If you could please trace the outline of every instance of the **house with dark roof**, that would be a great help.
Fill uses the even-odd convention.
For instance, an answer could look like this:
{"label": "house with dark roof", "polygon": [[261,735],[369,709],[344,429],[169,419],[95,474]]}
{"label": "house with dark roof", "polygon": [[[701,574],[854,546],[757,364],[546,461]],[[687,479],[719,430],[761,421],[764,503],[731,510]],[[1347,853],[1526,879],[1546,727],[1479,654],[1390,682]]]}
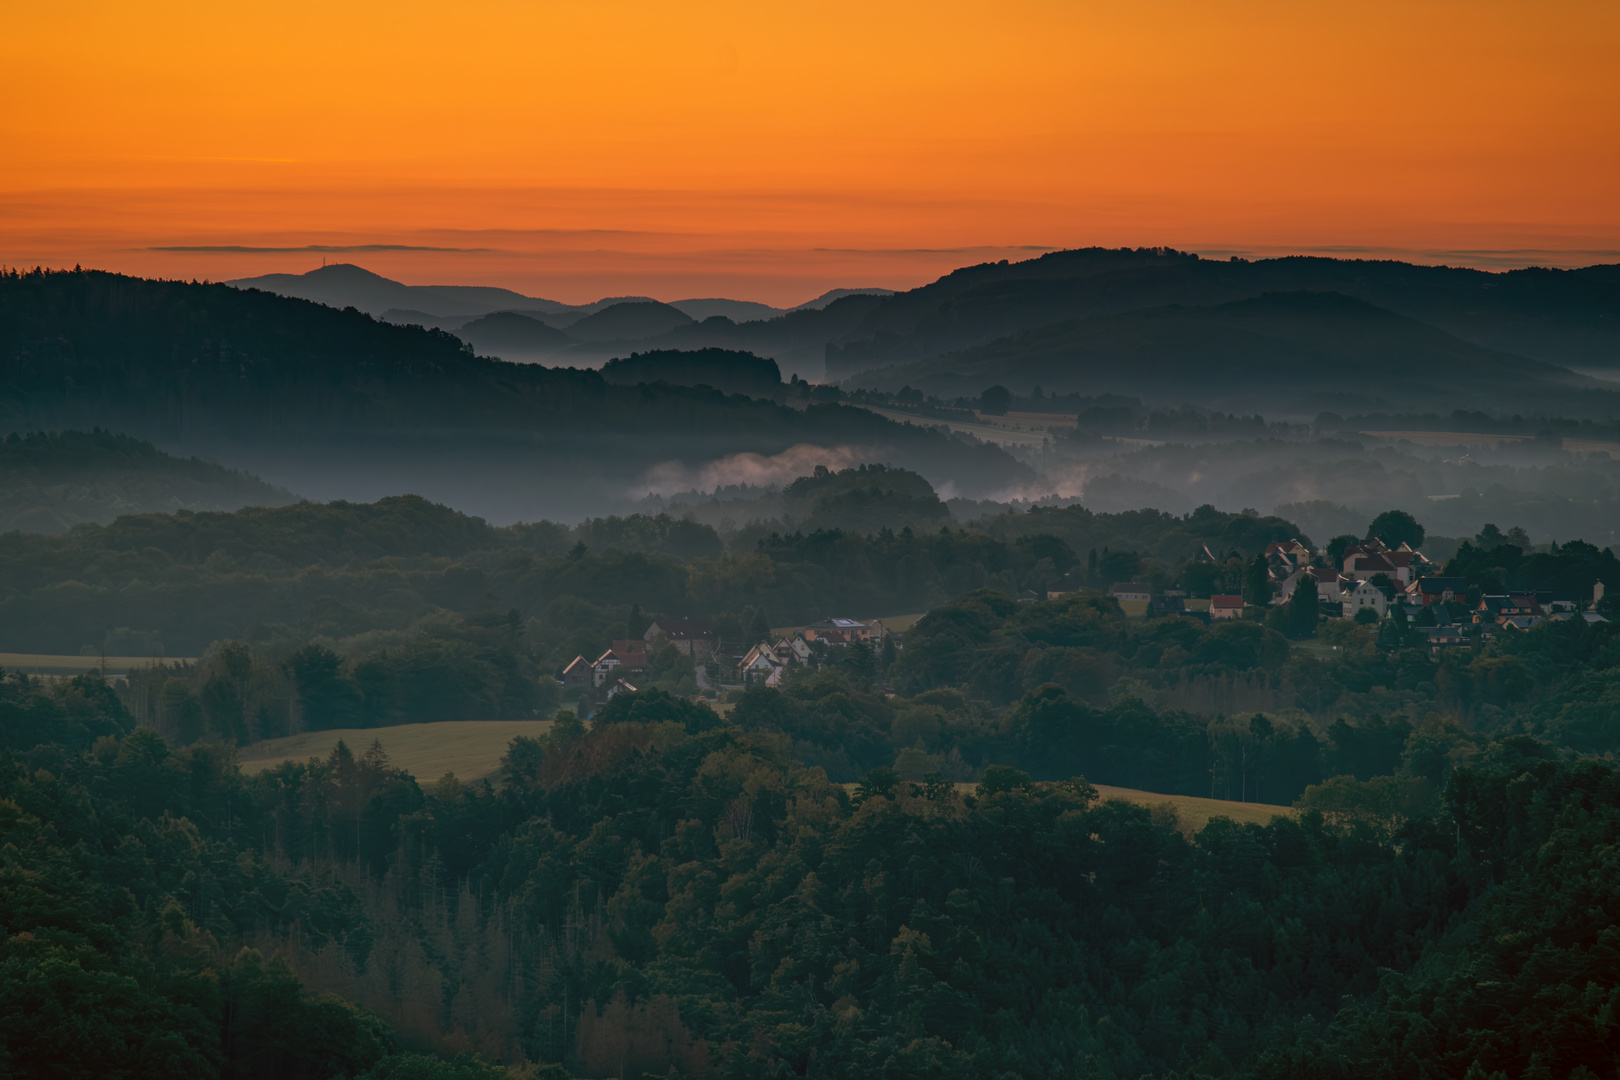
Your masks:
{"label": "house with dark roof", "polygon": [[563,670],[562,685],[565,692],[590,691],[595,687],[593,666],[583,655],[579,655]]}
{"label": "house with dark roof", "polygon": [[1448,649],[1469,648],[1470,642],[1460,626],[1456,625],[1414,628],[1424,638],[1431,657],[1438,657],[1440,653]]}
{"label": "house with dark roof", "polygon": [[680,651],[696,660],[707,659],[713,652],[714,636],[711,624],[706,620],[686,619],[666,619],[653,622],[644,634],[644,640],[649,647],[668,641]]}
{"label": "house with dark roof", "polygon": [[1152,590],[1150,584],[1135,582],[1121,582],[1112,584],[1108,594],[1121,603],[1128,602],[1149,603],[1152,598]]}
{"label": "house with dark roof", "polygon": [[830,643],[845,644],[856,640],[867,641],[871,635],[871,627],[866,623],[856,619],[839,617],[827,617],[817,622],[805,626],[801,632],[807,641],[825,640]]}
{"label": "house with dark roof", "polygon": [[1463,603],[1466,599],[1468,588],[1467,578],[1461,577],[1449,577],[1433,575],[1416,579],[1405,590],[1408,602],[1425,607],[1440,603]]}

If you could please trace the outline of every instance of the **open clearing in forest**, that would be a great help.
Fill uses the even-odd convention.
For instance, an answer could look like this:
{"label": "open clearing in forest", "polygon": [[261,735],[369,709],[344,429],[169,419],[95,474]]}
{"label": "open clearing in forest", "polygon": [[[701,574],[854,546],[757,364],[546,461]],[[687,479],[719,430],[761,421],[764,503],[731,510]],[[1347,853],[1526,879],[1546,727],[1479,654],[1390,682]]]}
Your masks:
{"label": "open clearing in forest", "polygon": [[104,670],[110,676],[124,675],[131,671],[157,664],[196,663],[196,659],[179,657],[172,658],[82,655],[31,654],[19,653],[0,653],[0,669],[34,675],[69,676]]}
{"label": "open clearing in forest", "polygon": [[1293,816],[1298,812],[1292,807],[1268,804],[1245,803],[1182,795],[1167,795],[1094,784],[1103,799],[1117,798],[1151,807],[1164,804],[1173,806],[1182,825],[1194,831],[1201,830],[1212,817],[1226,817],[1243,824],[1252,823],[1265,825],[1278,816]]}
{"label": "open clearing in forest", "polygon": [[520,735],[535,737],[548,733],[552,722],[547,721],[452,721],[362,729],[337,729],[313,732],[255,743],[241,748],[237,755],[244,772],[257,772],[287,760],[300,761],[329,755],[340,739],[357,758],[377,740],[388,754],[391,766],[405,770],[425,785],[452,771],[461,780],[477,780],[496,773],[511,740]]}
{"label": "open clearing in forest", "polygon": [[[325,758],[341,739],[358,758],[376,739],[385,748],[391,765],[409,772],[425,785],[450,772],[466,782],[494,775],[512,738],[521,735],[534,737],[548,732],[552,721],[466,721],[419,724],[363,729],[334,729],[263,741],[239,749],[238,756],[244,772],[257,772],[288,760],[303,761],[313,757]],[[1179,821],[1186,830],[1200,831],[1212,817],[1223,816],[1241,823],[1268,824],[1275,816],[1296,814],[1292,807],[1157,793],[1095,784],[1102,799],[1116,798],[1150,807],[1168,804],[1174,807]],[[977,787],[973,784],[960,784],[959,789],[969,793]]]}

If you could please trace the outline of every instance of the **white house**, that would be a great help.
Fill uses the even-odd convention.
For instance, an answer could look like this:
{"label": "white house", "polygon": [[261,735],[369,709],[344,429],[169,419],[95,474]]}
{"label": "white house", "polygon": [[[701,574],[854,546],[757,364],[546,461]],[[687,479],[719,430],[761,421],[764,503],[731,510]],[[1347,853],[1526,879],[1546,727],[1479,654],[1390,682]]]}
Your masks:
{"label": "white house", "polygon": [[1388,600],[1382,590],[1365,580],[1361,580],[1343,593],[1342,605],[1344,618],[1353,619],[1360,610],[1373,610],[1380,620],[1386,616],[1388,608]]}
{"label": "white house", "polygon": [[1241,596],[1231,595],[1219,595],[1210,597],[1209,614],[1211,620],[1236,619],[1241,617],[1244,609],[1244,601]]}
{"label": "white house", "polygon": [[1317,586],[1317,593],[1319,600],[1330,602],[1342,602],[1345,581],[1337,570],[1329,568],[1301,567],[1290,574],[1274,587],[1271,603],[1276,606],[1290,601],[1299,582],[1307,575],[1315,579]]}
{"label": "white house", "polygon": [[739,664],[739,673],[741,681],[746,685],[767,680],[782,668],[783,664],[776,656],[774,647],[766,642],[752,647]]}

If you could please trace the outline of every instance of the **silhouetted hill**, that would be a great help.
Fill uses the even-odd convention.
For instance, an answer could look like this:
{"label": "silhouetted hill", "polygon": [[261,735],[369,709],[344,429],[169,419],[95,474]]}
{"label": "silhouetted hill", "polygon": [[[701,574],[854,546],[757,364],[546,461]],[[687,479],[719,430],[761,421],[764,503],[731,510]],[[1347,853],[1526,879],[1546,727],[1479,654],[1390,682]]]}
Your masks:
{"label": "silhouetted hill", "polygon": [[473,346],[478,353],[508,360],[531,362],[550,356],[572,344],[572,338],[565,332],[535,318],[514,312],[497,312],[465,322],[454,331],[457,337]]}
{"label": "silhouetted hill", "polygon": [[609,383],[624,385],[663,382],[686,386],[708,386],[730,393],[740,393],[752,396],[767,396],[781,388],[782,382],[777,362],[744,352],[718,349],[691,351],[662,351],[633,354],[629,357],[611,360],[601,369],[603,378]]}
{"label": "silhouetted hill", "polygon": [[[776,359],[786,373],[837,380],[871,368],[920,361],[1053,323],[1169,306],[1208,307],[1277,292],[1338,292],[1432,325],[1475,345],[1578,368],[1620,368],[1620,266],[1595,266],[1577,270],[1526,269],[1499,273],[1396,262],[1299,257],[1218,261],[1168,249],[1096,249],[1054,252],[1035,259],[968,266],[908,292],[837,289],[782,315],[749,321],[749,309],[696,308],[699,321],[720,313],[731,321],[666,322],[616,329],[616,334],[645,329],[646,335],[609,340],[597,333],[568,352],[569,362],[596,366],[617,353],[610,340],[636,340],[642,349],[733,348]],[[402,286],[351,267],[329,267],[306,276],[279,275],[247,280],[284,292],[383,313],[390,307],[440,315],[516,310],[568,331],[572,321],[632,298],[608,298],[579,308],[494,291]],[[342,282],[394,292],[361,295],[336,289]],[[436,305],[429,293],[451,303],[454,313]],[[448,322],[413,320],[454,330]]]}
{"label": "silhouetted hill", "polygon": [[569,517],[621,507],[647,490],[650,476],[704,469],[736,453],[777,454],[799,443],[857,451],[862,459],[903,465],[964,490],[995,490],[1028,478],[1032,472],[996,448],[969,445],[920,428],[892,423],[861,409],[821,405],[802,410],[676,386],[620,387],[593,372],[479,358],[450,333],[378,322],[365,314],[228,286],[152,281],[92,271],[0,275],[0,364],[7,381],[0,398],[0,431],[101,427],[149,439],[171,453],[198,454],[251,471],[313,498],[372,498],[409,491],[496,519]]}
{"label": "silhouetted hill", "polygon": [[1118,393],[1169,404],[1192,401],[1241,410],[1307,411],[1327,403],[1401,403],[1414,408],[1492,408],[1513,413],[1529,403],[1558,404],[1597,391],[1607,409],[1620,404],[1620,396],[1600,389],[1601,384],[1551,364],[1484,349],[1429,326],[1350,297],[1332,293],[1277,293],[1212,307],[1166,307],[1050,324],[929,361],[865,373],[854,381],[893,390],[907,384],[941,396],[974,395],[997,382],[1021,393],[1039,385],[1049,392]]}
{"label": "silhouetted hill", "polygon": [[711,317],[718,315],[739,323],[773,318],[785,313],[785,309],[776,308],[762,303],[719,298],[704,298],[672,301],[670,305],[685,313],[691,318],[699,322]]}
{"label": "silhouetted hill", "polygon": [[179,458],[160,452],[148,442],[97,430],[11,435],[0,442],[0,533],[14,531],[59,534],[80,523],[107,523],[122,515],[177,511],[235,510],[244,506],[281,506],[295,501],[295,495],[252,476],[195,458]]}
{"label": "silhouetted hill", "polygon": [[1613,266],[1570,270],[1527,269],[1498,273],[1396,262],[1297,257],[1252,261],[1215,261],[1167,249],[1089,249],[1054,253],[1020,263],[995,263],[963,268],[926,286],[888,298],[827,346],[828,375],[839,378],[874,367],[929,358],[1037,326],[1169,305],[1210,306],[1277,292],[1338,292],[1431,324],[1474,344],[1566,365],[1620,366],[1620,275]]}
{"label": "silhouetted hill", "polygon": [[496,287],[448,285],[422,286],[406,285],[351,264],[333,264],[302,274],[271,274],[225,282],[233,287],[266,291],[341,308],[351,306],[377,316],[392,308],[415,310],[441,317],[459,315],[471,317],[501,310],[521,309],[562,310],[570,306]]}
{"label": "silhouetted hill", "polygon": [[887,296],[894,295],[894,290],[876,287],[865,288],[839,288],[830,290],[811,300],[789,309],[791,311],[818,310],[824,309],[833,302],[851,296]]}
{"label": "silhouetted hill", "polygon": [[669,332],[674,329],[692,324],[694,319],[673,306],[653,301],[628,301],[615,304],[568,324],[566,328],[569,337],[582,342],[599,342],[637,340]]}

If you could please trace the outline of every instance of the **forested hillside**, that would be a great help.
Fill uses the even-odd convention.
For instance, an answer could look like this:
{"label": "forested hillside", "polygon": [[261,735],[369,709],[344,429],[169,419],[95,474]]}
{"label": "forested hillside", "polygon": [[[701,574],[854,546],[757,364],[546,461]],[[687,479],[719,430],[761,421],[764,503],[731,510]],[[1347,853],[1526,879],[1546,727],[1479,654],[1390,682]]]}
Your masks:
{"label": "forested hillside", "polygon": [[[367,503],[308,503],[219,514],[136,515],[60,537],[0,535],[0,649],[77,653],[122,627],[158,636],[169,655],[195,655],[216,639],[293,634],[344,637],[376,630],[399,630],[440,608],[467,615],[491,610],[520,612],[532,644],[549,656],[582,633],[605,648],[633,604],[648,612],[734,619],[747,626],[761,610],[771,626],[803,623],[843,609],[871,616],[922,611],[968,590],[988,586],[1016,593],[1057,583],[1078,567],[1084,581],[1103,584],[1144,572],[1144,559],[1160,561],[1166,574],[1207,544],[1246,557],[1299,531],[1285,521],[1203,510],[1183,518],[1157,512],[1097,516],[1079,507],[990,519],[981,530],[944,525],[943,505],[914,473],[855,469],[799,481],[783,494],[810,531],[739,530],[728,552],[714,528],[661,514],[590,519],[573,528],[543,521],[500,528],[412,496]],[[1089,549],[1115,547],[1091,567]]]}
{"label": "forested hillside", "polygon": [[1612,366],[1615,353],[1615,316],[1620,310],[1620,272],[1611,264],[1566,271],[1532,267],[1500,273],[1398,262],[1308,257],[1219,261],[1165,248],[1091,249],[1054,252],[1027,261],[964,267],[925,287],[896,295],[875,307],[829,351],[829,375],[842,378],[859,370],[925,359],[1042,325],[1172,306],[1205,307],[1287,292],[1339,293],[1431,325],[1479,346],[1567,366]]}
{"label": "forested hillside", "polygon": [[445,332],[381,323],[364,314],[227,286],[151,281],[89,271],[0,275],[0,360],[6,371],[0,426],[15,431],[99,427],[150,440],[168,452],[205,455],[317,498],[419,492],[503,520],[578,516],[632,503],[646,492],[652,470],[698,469],[739,452],[769,457],[795,446],[903,465],[969,492],[987,493],[1032,479],[1033,471],[999,450],[831,403],[799,409],[706,389],[608,384],[598,372],[508,363],[477,357]]}
{"label": "forested hillside", "polygon": [[[563,1062],[542,1076],[951,1077],[1045,1073],[1104,1076],[1601,1076],[1620,1066],[1612,1012],[1620,974],[1609,940],[1615,933],[1620,780],[1610,762],[1574,759],[1528,737],[1469,740],[1473,755],[1446,770],[1442,795],[1392,812],[1335,805],[1261,827],[1217,819],[1190,836],[1170,812],[1099,800],[1082,777],[1038,784],[1013,767],[990,768],[974,792],[874,768],[850,791],[798,760],[796,711],[847,719],[847,735],[819,725],[826,741],[858,740],[860,717],[882,703],[826,675],[753,697],[728,726],[707,709],[652,692],[615,699],[589,732],[561,723],[547,739],[514,739],[499,786],[420,782],[389,767],[385,747],[340,747],[328,758],[243,776],[217,744],[173,749],[134,721],[97,677],[48,689],[11,678],[0,684],[0,717],[20,750],[0,760],[0,1048],[19,1074],[431,1078],[500,1076],[474,1059],[407,1058],[399,1051],[476,1052],[495,1062]],[[1414,737],[1406,756],[1418,773],[1431,753]]]}
{"label": "forested hillside", "polygon": [[1507,399],[1514,409],[1581,415],[1608,415],[1613,406],[1584,407],[1575,398],[1582,390],[1606,401],[1612,389],[1555,365],[1485,349],[1434,328],[1340,293],[1276,293],[1211,307],[1166,307],[1066,321],[1030,329],[974,348],[858,376],[853,382],[893,390],[908,386],[943,397],[974,397],[988,385],[1003,385],[1022,394],[1042,386],[1046,392],[1137,395],[1157,404],[1174,406],[1190,401],[1219,409],[1261,409],[1286,415],[1313,415],[1327,406],[1371,408],[1393,399],[1412,409],[1443,407],[1499,409]]}
{"label": "forested hillside", "polygon": [[177,458],[161,452],[147,442],[98,430],[90,432],[31,433],[21,437],[14,432],[0,443],[0,532],[61,533],[80,523],[106,524],[122,515],[179,510],[234,510],[245,505],[278,506],[294,501],[294,495],[257,478],[194,458]]}

